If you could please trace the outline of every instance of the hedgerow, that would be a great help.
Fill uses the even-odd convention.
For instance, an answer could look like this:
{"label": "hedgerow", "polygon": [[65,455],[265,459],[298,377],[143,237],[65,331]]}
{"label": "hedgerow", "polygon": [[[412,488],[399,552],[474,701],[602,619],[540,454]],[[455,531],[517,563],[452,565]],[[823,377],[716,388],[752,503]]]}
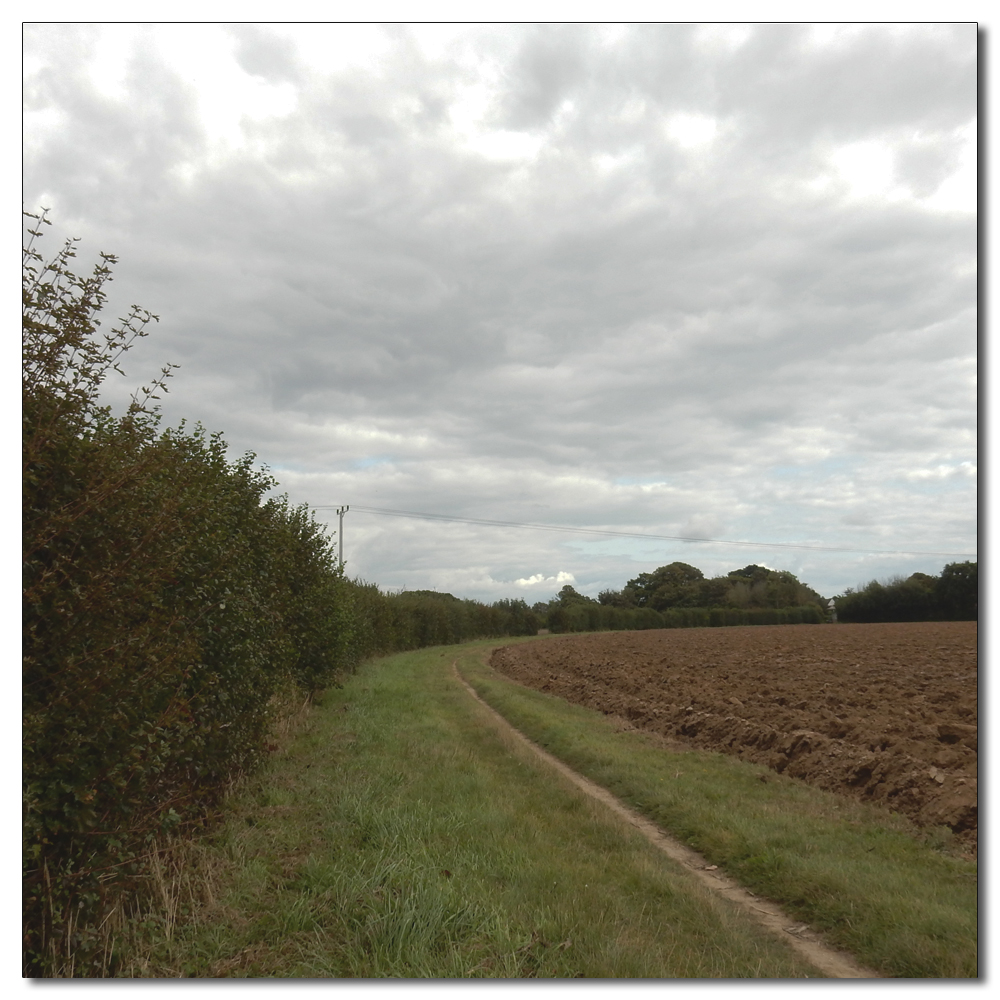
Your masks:
{"label": "hedgerow", "polygon": [[267,756],[276,707],[290,690],[310,696],[371,655],[489,635],[534,633],[539,623],[521,601],[488,606],[430,593],[384,595],[376,586],[344,579],[325,531],[306,509],[271,494],[277,482],[248,455],[230,462],[222,436],[197,427],[162,429],[155,403],[170,374],[170,365],[117,416],[99,402],[101,386],[155,317],[137,306],[108,334],[98,328],[115,257],[104,255],[88,277],[74,273],[75,240],[46,262],[35,247],[47,219],[27,213],[29,237],[23,255],[23,634],[24,970],[26,975],[106,975],[114,966],[105,922],[114,902],[142,888],[146,862],[170,837],[197,829],[236,777],[257,767]]}
{"label": "hedgerow", "polygon": [[89,277],[72,271],[73,240],[47,263],[34,247],[45,218],[29,216],[33,223],[23,263],[23,704],[25,970],[30,974],[93,973],[88,946],[106,898],[127,883],[162,834],[198,821],[235,776],[256,766],[265,753],[274,697],[287,685],[314,692],[350,664],[350,602],[323,528],[283,498],[266,498],[276,482],[247,455],[231,463],[222,439],[199,428],[161,430],[153,402],[169,368],[118,417],[97,403],[101,385],[154,317],[137,308],[107,335],[97,329],[114,258],[105,255]]}
{"label": "hedgerow", "polygon": [[976,561],[946,564],[938,577],[918,572],[905,579],[898,576],[884,582],[873,580],[857,590],[849,589],[835,600],[839,621],[856,623],[950,620],[978,620],[978,565]]}
{"label": "hedgerow", "polygon": [[812,604],[787,608],[672,608],[659,611],[652,608],[623,608],[593,603],[581,604],[556,605],[549,610],[546,620],[547,628],[556,633],[616,630],[640,630],[674,628],[735,626],[740,625],[819,624],[827,620],[817,606]]}

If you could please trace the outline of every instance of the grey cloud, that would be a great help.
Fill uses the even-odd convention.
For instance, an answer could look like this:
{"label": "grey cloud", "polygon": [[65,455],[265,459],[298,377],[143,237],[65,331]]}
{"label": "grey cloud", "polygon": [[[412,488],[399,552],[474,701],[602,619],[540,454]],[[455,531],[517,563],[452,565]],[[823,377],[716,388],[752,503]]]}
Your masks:
{"label": "grey cloud", "polygon": [[[874,27],[823,49],[811,45],[805,26],[757,26],[736,50],[703,45],[694,26],[629,26],[612,42],[590,26],[473,27],[435,60],[421,54],[409,28],[393,29],[391,51],[374,68],[324,73],[299,61],[294,43],[265,25],[232,27],[237,62],[248,74],[297,87],[294,112],[247,124],[248,146],[214,158],[189,85],[151,50],[138,49],[118,103],[99,93],[86,75],[89,30],[35,28],[31,36],[46,65],[25,87],[30,107],[56,109],[68,126],[27,143],[26,198],[49,191],[57,198],[56,224],[79,223],[89,250],[109,249],[123,258],[114,289],[164,315],[160,330],[129,357],[136,381],[168,359],[183,364],[164,410],[224,430],[236,449],[254,448],[302,498],[466,513],[586,523],[603,520],[669,533],[700,523],[751,538],[867,539],[858,510],[899,538],[922,537],[920,519],[933,518],[942,544],[967,547],[976,494],[966,478],[934,479],[946,498],[930,505],[906,471],[974,460],[975,397],[967,376],[975,351],[975,220],[904,203],[850,201],[809,187],[834,145],[880,137],[895,149],[898,176],[922,197],[957,165],[956,130],[975,114],[975,36],[960,28],[897,34]],[[633,557],[524,538],[509,549],[474,528],[424,548],[421,532],[392,523],[366,527],[358,568],[381,582],[447,577],[501,581],[572,571],[585,587],[639,571]],[[490,158],[453,135],[446,109],[476,76],[475,57],[500,69],[486,121],[544,139],[535,157]],[[675,112],[717,116],[721,129],[706,147],[686,150],[666,132]],[[611,482],[653,476],[668,484],[657,492]],[[843,457],[849,474],[820,464]]]}
{"label": "grey cloud", "polygon": [[970,118],[969,96],[975,80],[975,26],[934,26],[928,31],[900,35],[887,26],[872,26],[848,43],[818,48],[807,43],[811,28],[801,25],[758,27],[747,43],[718,67],[720,107],[724,112],[739,115],[747,135],[758,141],[763,137],[785,154],[796,147],[808,149],[815,140],[854,141],[887,131],[890,135],[916,127],[935,130],[964,124]]}
{"label": "grey cloud", "polygon": [[503,78],[507,86],[493,119],[502,127],[518,130],[527,130],[547,126],[563,101],[570,98],[587,82],[586,51],[591,35],[583,25],[555,27],[537,26],[529,28],[519,49],[506,67]]}
{"label": "grey cloud", "polygon": [[248,73],[272,83],[299,82],[302,74],[294,44],[291,39],[279,37],[260,25],[244,23],[226,25],[226,30],[236,39],[235,58],[239,65]]}

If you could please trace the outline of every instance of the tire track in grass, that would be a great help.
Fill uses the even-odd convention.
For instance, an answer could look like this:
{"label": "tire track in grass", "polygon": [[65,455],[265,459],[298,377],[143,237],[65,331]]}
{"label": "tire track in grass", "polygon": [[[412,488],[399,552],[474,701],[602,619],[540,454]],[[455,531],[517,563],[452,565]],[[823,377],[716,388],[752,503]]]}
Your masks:
{"label": "tire track in grass", "polygon": [[782,939],[818,970],[828,977],[842,979],[875,979],[883,977],[855,962],[852,957],[825,945],[811,928],[788,917],[777,904],[753,894],[686,845],[671,837],[655,824],[626,805],[609,791],[574,770],[529,739],[480,697],[462,675],[456,659],[452,665],[456,678],[471,696],[485,708],[496,725],[522,743],[550,767],[561,774],[587,795],[599,801],[642,833],[650,843],[688,870],[707,888],[740,908],[765,928]]}

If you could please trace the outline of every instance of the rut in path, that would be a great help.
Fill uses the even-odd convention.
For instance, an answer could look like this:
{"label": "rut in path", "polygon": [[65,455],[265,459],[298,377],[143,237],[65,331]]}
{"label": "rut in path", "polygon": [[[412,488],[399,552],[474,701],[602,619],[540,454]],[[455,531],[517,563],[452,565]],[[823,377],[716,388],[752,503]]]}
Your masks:
{"label": "rut in path", "polygon": [[706,861],[700,854],[670,836],[652,822],[630,808],[607,790],[572,769],[526,737],[480,697],[459,672],[456,659],[452,665],[456,677],[473,698],[487,710],[495,724],[532,750],[537,756],[587,794],[602,803],[637,829],[656,847],[687,869],[708,888],[742,909],[769,931],[779,936],[819,971],[830,978],[861,979],[882,978],[880,974],[859,965],[849,955],[826,946],[810,928],[789,918],[775,903],[754,895]]}

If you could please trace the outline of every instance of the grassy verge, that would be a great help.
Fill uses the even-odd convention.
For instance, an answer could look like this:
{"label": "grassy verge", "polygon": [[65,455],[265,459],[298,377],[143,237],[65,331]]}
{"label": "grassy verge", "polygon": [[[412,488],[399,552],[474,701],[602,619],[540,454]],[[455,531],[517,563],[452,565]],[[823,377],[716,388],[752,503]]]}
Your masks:
{"label": "grassy verge", "polygon": [[[305,728],[262,776],[229,801],[226,820],[212,838],[191,846],[185,874],[162,888],[175,920],[150,919],[117,947],[118,976],[171,977],[800,977],[815,974],[784,945],[705,890],[626,825],[564,783],[522,748],[501,736],[451,674],[452,659],[496,643],[402,653],[367,665],[341,689],[328,692]],[[476,681],[495,701],[505,685],[481,668]]]}
{"label": "grassy verge", "polygon": [[463,647],[459,667],[481,697],[529,737],[696,849],[753,890],[782,904],[790,913],[827,932],[829,938],[869,966],[897,977],[968,977],[977,975],[977,866],[936,848],[903,818],[817,790],[763,768],[717,754],[667,751],[638,731],[621,731],[603,715],[512,683],[483,663],[483,653]]}

